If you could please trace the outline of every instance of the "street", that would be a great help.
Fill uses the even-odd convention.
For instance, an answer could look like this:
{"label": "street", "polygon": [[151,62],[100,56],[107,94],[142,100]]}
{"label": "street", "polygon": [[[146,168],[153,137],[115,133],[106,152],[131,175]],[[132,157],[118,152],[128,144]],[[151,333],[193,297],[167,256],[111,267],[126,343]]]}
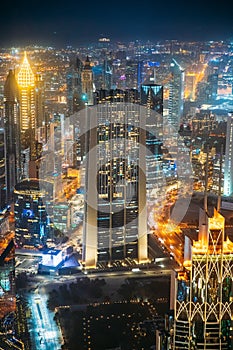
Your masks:
{"label": "street", "polygon": [[31,310],[31,317],[29,325],[30,327],[31,338],[33,346],[33,350],[61,350],[62,339],[61,332],[54,319],[54,313],[47,309],[47,295],[43,293],[43,290],[40,285],[39,285],[35,292],[31,292],[28,296],[28,300],[29,306]]}

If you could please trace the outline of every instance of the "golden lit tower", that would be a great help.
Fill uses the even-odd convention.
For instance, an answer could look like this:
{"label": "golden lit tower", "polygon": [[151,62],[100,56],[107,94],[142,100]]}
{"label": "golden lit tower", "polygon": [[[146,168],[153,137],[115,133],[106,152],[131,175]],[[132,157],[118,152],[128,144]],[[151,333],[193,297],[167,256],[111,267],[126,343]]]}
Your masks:
{"label": "golden lit tower", "polygon": [[200,211],[199,234],[198,241],[194,241],[190,251],[190,258],[186,259],[184,265],[187,269],[180,273],[179,271],[176,286],[175,318],[174,331],[174,349],[179,350],[184,349],[189,350],[193,349],[204,350],[228,350],[232,349],[232,337],[231,333],[233,314],[233,301],[232,297],[233,287],[233,244],[225,234],[225,218],[215,209],[214,214],[211,218],[202,208]]}
{"label": "golden lit tower", "polygon": [[21,122],[21,132],[25,132],[28,129],[35,129],[36,125],[35,116],[35,77],[30,65],[28,61],[26,52],[25,50],[23,62],[21,66],[17,77],[20,93],[20,100]]}

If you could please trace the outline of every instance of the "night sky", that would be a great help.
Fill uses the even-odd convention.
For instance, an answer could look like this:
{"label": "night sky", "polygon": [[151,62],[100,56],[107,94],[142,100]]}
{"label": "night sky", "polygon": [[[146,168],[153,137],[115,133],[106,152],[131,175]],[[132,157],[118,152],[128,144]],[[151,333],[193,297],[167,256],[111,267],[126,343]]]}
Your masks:
{"label": "night sky", "polygon": [[137,39],[142,40],[148,39],[153,41],[161,39],[200,40],[224,40],[233,38],[233,23],[231,7],[231,0],[219,0],[218,4],[213,0],[199,0],[190,2],[179,0],[153,0],[129,1],[116,0],[104,1],[98,0],[94,1],[82,0],[70,1],[48,0],[14,1],[5,0],[1,6],[0,25],[0,45],[4,47],[31,44],[38,44],[56,46],[78,45],[96,42],[101,34],[108,36],[112,39],[124,42]]}

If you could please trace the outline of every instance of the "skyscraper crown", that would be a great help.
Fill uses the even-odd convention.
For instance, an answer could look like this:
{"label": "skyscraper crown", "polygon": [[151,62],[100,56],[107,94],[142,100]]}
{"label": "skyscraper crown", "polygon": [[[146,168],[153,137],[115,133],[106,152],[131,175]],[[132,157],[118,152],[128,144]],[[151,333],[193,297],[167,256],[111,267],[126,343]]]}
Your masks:
{"label": "skyscraper crown", "polygon": [[26,51],[25,51],[24,55],[24,59],[19,72],[18,75],[18,83],[20,87],[22,87],[26,88],[34,86],[34,75],[30,65],[28,61]]}

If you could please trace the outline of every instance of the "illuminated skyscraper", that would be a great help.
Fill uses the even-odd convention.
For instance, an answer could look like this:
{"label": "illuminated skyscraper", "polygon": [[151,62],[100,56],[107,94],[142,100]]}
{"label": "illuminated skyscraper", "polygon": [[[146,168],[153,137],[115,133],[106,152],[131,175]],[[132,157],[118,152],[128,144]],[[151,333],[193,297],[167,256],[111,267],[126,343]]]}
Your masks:
{"label": "illuminated skyscraper", "polygon": [[198,241],[194,241],[192,247],[190,245],[190,255],[184,262],[185,270],[178,273],[176,284],[175,318],[174,331],[174,350],[180,350],[184,349],[189,350],[193,349],[202,350],[228,350],[232,349],[232,337],[231,333],[233,314],[232,294],[233,290],[233,244],[225,234],[225,219],[216,209],[212,218],[202,209],[200,213],[199,234]]}
{"label": "illuminated skyscraper", "polygon": [[174,136],[178,137],[177,136],[178,131],[180,123],[180,118],[181,118],[183,114],[183,110],[184,88],[184,69],[177,63],[175,59],[173,59],[170,65],[170,69],[171,77],[169,84],[169,93],[168,108],[169,112],[168,117],[168,121],[172,126],[174,130]]}
{"label": "illuminated skyscraper", "polygon": [[51,183],[45,181],[34,179],[27,179],[17,184],[14,191],[15,199],[15,234],[16,242],[18,247],[37,248],[43,247],[45,244],[50,231],[50,219],[48,213],[48,207],[52,210],[52,206],[50,202],[53,192],[53,188]]}
{"label": "illuminated skyscraper", "polygon": [[27,176],[27,170],[28,165],[25,158],[22,159],[23,171],[23,177],[28,176],[35,176],[30,174],[30,169],[33,168],[33,175],[34,173],[34,169],[36,166],[35,162],[39,159],[41,150],[41,145],[38,144],[41,140],[39,128],[43,129],[45,123],[44,104],[44,86],[42,77],[38,72],[35,76],[32,70],[27,58],[26,52],[25,51],[23,62],[18,73],[17,79],[20,93],[20,119],[21,141],[22,149],[24,152],[29,149],[29,156],[30,164],[29,169],[29,173]]}
{"label": "illuminated skyscraper", "polygon": [[[140,262],[146,261],[148,257],[147,222],[149,213],[147,205],[155,194],[153,192],[156,185],[157,177],[152,174],[151,169],[155,169],[159,151],[159,142],[153,134],[158,132],[158,121],[156,116],[138,103],[128,103],[114,102],[135,98],[139,101],[138,93],[132,93],[119,90],[114,94],[111,90],[108,94],[105,90],[101,90],[101,97],[108,103],[101,103],[101,98],[95,110],[87,110],[87,118],[90,129],[86,168],[86,186],[87,192],[86,199],[83,256],[86,268],[95,266],[99,263],[111,263],[117,260],[134,259]],[[150,133],[146,132],[146,127],[150,127]],[[92,187],[97,185],[97,193]],[[96,179],[97,183],[92,180]]]}
{"label": "illuminated skyscraper", "polygon": [[[95,92],[95,102],[98,106],[95,111],[88,110],[87,119],[90,129],[88,137],[87,164],[86,170],[87,178],[87,195],[92,196],[93,177],[97,172],[97,192],[93,199],[97,209],[92,208],[87,197],[87,204],[85,212],[86,216],[84,231],[84,242],[83,257],[87,267],[95,266],[100,262],[110,263],[127,258],[135,259],[139,262],[145,261],[148,257],[147,246],[147,226],[148,218],[154,209],[154,202],[158,197],[160,187],[162,183],[161,144],[162,134],[163,88],[158,84],[143,85],[140,92],[136,89],[122,90],[118,89],[106,90],[102,89]],[[98,149],[94,159],[92,149]],[[97,125],[96,129],[93,124]]]}
{"label": "illuminated skyscraper", "polygon": [[19,180],[21,175],[20,156],[21,145],[20,140],[20,121],[19,98],[19,92],[17,83],[14,72],[10,70],[5,83],[4,88],[4,118],[5,140],[5,155],[6,177],[6,200],[9,205],[12,200],[12,196],[14,187]]}
{"label": "illuminated skyscraper", "polygon": [[18,73],[17,79],[20,92],[20,116],[21,132],[23,133],[29,129],[35,129],[36,125],[35,114],[35,77],[27,58],[26,52],[25,51],[23,62]]}
{"label": "illuminated skyscraper", "polygon": [[224,195],[228,196],[232,196],[233,192],[233,113],[230,113],[227,118],[227,125],[226,144],[225,157],[224,176]]}
{"label": "illuminated skyscraper", "polygon": [[82,73],[82,92],[87,105],[93,105],[93,74],[90,60],[88,56],[87,56]]}

